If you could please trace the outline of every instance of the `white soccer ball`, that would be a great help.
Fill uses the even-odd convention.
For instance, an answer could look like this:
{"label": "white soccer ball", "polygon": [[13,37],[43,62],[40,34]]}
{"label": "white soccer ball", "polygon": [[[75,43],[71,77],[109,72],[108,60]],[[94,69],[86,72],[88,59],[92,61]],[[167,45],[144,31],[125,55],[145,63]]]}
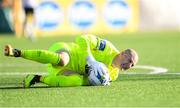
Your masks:
{"label": "white soccer ball", "polygon": [[99,86],[110,85],[110,78],[107,67],[106,66],[102,64],[101,66],[103,70],[102,71],[94,69],[93,68],[92,66],[91,69],[90,68],[89,73],[88,78],[91,85],[95,86]]}

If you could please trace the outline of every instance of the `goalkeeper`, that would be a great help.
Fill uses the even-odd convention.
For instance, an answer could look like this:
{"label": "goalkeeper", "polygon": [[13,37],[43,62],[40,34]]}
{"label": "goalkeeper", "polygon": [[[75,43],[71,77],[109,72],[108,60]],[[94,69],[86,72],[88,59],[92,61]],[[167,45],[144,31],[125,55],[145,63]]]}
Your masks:
{"label": "goalkeeper", "polygon": [[36,61],[41,63],[48,64],[48,70],[49,74],[44,76],[40,75],[27,75],[23,82],[24,87],[27,88],[36,83],[40,82],[46,84],[50,86],[76,86],[91,85],[88,79],[88,78],[85,67],[87,63],[87,59],[88,60],[92,61],[92,65],[93,65],[99,69],[102,70],[102,69],[98,64],[102,63],[106,65],[109,71],[108,72],[110,76],[110,81],[115,81],[117,78],[120,70],[126,70],[132,67],[136,64],[138,60],[138,56],[136,52],[132,49],[127,49],[121,52],[121,53],[114,47],[112,43],[106,40],[97,37],[93,35],[81,35],[83,36],[78,36],[75,41],[76,42],[71,43],[67,43],[61,42],[56,43],[49,48],[49,50],[21,50],[13,48],[9,45],[6,45],[4,50],[4,54],[7,56],[17,57],[21,57],[25,59]]}

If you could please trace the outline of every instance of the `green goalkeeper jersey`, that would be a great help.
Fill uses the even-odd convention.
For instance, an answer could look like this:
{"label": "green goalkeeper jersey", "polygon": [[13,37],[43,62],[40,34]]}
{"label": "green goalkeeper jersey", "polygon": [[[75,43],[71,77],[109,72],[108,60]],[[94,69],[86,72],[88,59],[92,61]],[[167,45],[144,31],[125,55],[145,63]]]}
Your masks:
{"label": "green goalkeeper jersey", "polygon": [[70,56],[70,60],[67,66],[64,67],[52,65],[53,64],[48,64],[48,71],[52,74],[54,75],[61,74],[65,71],[71,71],[76,72],[82,75],[86,74],[85,73],[86,58],[90,55],[94,57],[97,61],[102,62],[108,67],[111,80],[113,81],[117,78],[119,73],[119,69],[117,68],[112,67],[112,63],[113,59],[119,52],[112,44],[112,43],[108,41],[97,37],[93,35],[83,35],[77,37],[74,43],[62,43],[64,42],[55,43],[51,48],[50,46],[49,51],[56,52],[62,51],[66,51],[69,55]]}

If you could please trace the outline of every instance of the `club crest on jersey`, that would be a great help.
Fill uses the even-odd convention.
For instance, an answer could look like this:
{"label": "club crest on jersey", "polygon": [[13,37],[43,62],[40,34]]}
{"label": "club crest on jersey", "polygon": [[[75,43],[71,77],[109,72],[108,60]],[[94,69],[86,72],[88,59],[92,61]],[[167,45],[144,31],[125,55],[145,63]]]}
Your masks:
{"label": "club crest on jersey", "polygon": [[100,40],[99,50],[104,51],[104,50],[106,46],[106,41],[104,40]]}

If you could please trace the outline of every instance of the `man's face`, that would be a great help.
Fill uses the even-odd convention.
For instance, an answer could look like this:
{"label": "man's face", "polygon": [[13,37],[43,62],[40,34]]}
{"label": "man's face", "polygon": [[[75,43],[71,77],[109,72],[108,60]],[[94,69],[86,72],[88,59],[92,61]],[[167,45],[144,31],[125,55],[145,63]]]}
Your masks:
{"label": "man's face", "polygon": [[123,53],[121,54],[121,58],[120,69],[122,70],[126,70],[134,66],[136,62],[135,58],[125,53]]}

